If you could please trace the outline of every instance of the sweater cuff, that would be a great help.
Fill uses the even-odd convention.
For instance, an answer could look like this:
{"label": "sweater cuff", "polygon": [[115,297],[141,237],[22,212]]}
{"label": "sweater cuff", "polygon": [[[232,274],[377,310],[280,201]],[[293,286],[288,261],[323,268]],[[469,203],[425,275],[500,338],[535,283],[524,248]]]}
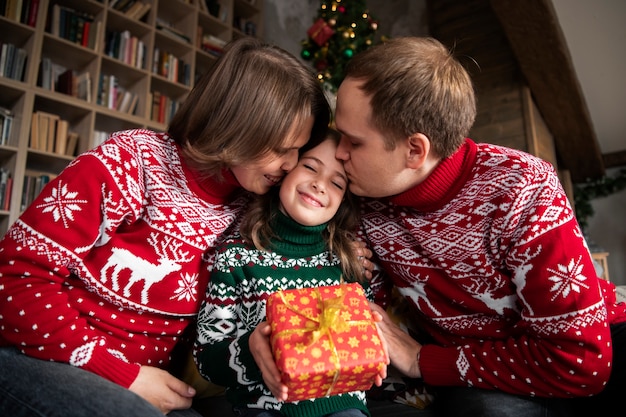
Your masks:
{"label": "sweater cuff", "polygon": [[106,379],[111,381],[125,388],[129,388],[132,383],[134,382],[138,375],[140,368],[140,364],[131,364],[108,352],[106,348],[102,347],[94,350],[92,358],[82,368],[101,376]]}
{"label": "sweater cuff", "polygon": [[459,350],[457,347],[443,347],[429,344],[423,346],[420,352],[419,359],[419,365],[423,381],[428,384],[435,386],[440,386],[444,385],[451,386],[465,386],[460,377],[458,368]]}

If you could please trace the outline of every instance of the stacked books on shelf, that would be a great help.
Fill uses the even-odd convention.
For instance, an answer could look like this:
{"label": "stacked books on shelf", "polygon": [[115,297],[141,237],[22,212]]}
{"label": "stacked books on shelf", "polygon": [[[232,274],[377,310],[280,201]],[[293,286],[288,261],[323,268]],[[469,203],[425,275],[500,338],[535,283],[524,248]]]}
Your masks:
{"label": "stacked books on shelf", "polygon": [[55,174],[43,172],[27,172],[24,178],[20,209],[22,211],[26,209],[33,201],[47,184],[57,176]]}
{"label": "stacked books on shelf", "polygon": [[0,168],[0,210],[8,211],[10,207],[10,203],[13,180],[11,174],[9,170],[5,168]]}
{"label": "stacked books on shelf", "polygon": [[59,64],[53,63],[50,58],[44,57],[41,61],[38,77],[37,85],[47,90],[58,92],[72,96],[91,103],[91,93],[92,85],[91,76],[89,71],[85,71],[78,73],[74,70],[66,68]]}
{"label": "stacked books on shelf", "polygon": [[30,149],[67,156],[74,156],[75,154],[78,142],[78,134],[69,130],[69,122],[63,119],[58,115],[41,111],[37,111],[32,114],[31,125],[31,130],[29,146]]}
{"label": "stacked books on shelf", "polygon": [[13,124],[14,119],[14,115],[12,111],[4,107],[0,107],[0,145],[9,145]]}
{"label": "stacked books on shelf", "polygon": [[154,91],[151,93],[152,99],[151,116],[151,120],[155,121],[159,123],[168,124],[173,116],[180,106],[181,102],[174,100],[169,97],[158,91]]}
{"label": "stacked books on shelf", "polygon": [[99,41],[99,36],[101,23],[95,20],[93,15],[65,6],[53,4],[51,18],[49,22],[49,32],[54,35],[88,48],[96,50]]}
{"label": "stacked books on shelf", "polygon": [[198,44],[197,46],[206,52],[217,57],[222,56],[224,48],[227,42],[213,35],[209,34],[202,34],[202,29],[200,25],[198,28]]}
{"label": "stacked books on shelf", "polygon": [[110,75],[102,74],[99,83],[97,104],[108,108],[114,110],[129,114],[134,114],[138,103],[139,95],[128,90],[119,85],[118,78],[114,75]]}
{"label": "stacked books on shelf", "polygon": [[105,43],[105,54],[110,57],[117,59],[133,67],[141,69],[145,69],[146,46],[144,42],[135,36],[134,36],[127,30],[122,32],[112,31],[107,32]]}
{"label": "stacked books on shelf", "polygon": [[23,81],[27,59],[27,54],[26,50],[18,47],[10,43],[1,43],[0,54],[0,76],[20,81]]}
{"label": "stacked books on shelf", "polygon": [[191,79],[191,66],[171,53],[155,48],[154,53],[153,72],[164,77],[170,81],[186,85],[190,85]]}
{"label": "stacked books on shelf", "polygon": [[91,77],[89,72],[87,71],[77,74],[73,69],[68,69],[61,73],[57,78],[55,87],[55,91],[75,97],[88,102],[91,102]]}
{"label": "stacked books on shelf", "polygon": [[0,14],[8,19],[33,27],[35,27],[40,0],[0,0]]}

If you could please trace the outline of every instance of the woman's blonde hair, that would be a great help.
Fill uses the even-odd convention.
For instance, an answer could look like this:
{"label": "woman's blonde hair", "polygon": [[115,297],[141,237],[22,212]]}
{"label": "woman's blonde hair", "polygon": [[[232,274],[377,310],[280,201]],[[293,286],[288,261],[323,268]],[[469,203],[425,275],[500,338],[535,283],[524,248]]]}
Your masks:
{"label": "woman's blonde hair", "polygon": [[227,45],[223,54],[210,70],[200,78],[170,122],[168,133],[181,147],[184,157],[189,164],[202,173],[219,177],[223,169],[255,161],[271,152],[283,153],[284,143],[294,123],[304,123],[310,115],[315,119],[310,139],[314,144],[323,137],[330,118],[330,109],[322,88],[311,70],[283,49],[251,37],[245,37],[233,41]]}
{"label": "woman's blonde hair", "polygon": [[395,141],[419,132],[429,137],[432,151],[441,158],[446,158],[457,150],[469,133],[476,116],[476,99],[470,75],[445,46],[434,38],[400,37],[390,39],[356,55],[346,66],[345,77],[363,81],[361,88],[370,99],[372,119],[370,123],[382,132],[388,132],[386,145],[389,150],[395,148]]}
{"label": "woman's blonde hair", "polygon": [[[347,188],[344,197],[334,217],[328,222],[323,234],[329,252],[336,255],[340,259],[343,277],[347,281],[361,281],[363,277],[363,267],[353,248],[354,234],[359,222],[356,199]],[[271,239],[280,239],[280,236],[276,236],[272,229],[272,223],[277,213],[277,208],[272,210],[272,204],[276,204],[279,192],[279,187],[275,187],[268,193],[257,197],[252,202],[241,220],[240,233],[245,240],[252,243],[259,250],[271,250]],[[321,143],[326,140],[331,140],[338,144],[341,136],[337,131],[330,129]]]}

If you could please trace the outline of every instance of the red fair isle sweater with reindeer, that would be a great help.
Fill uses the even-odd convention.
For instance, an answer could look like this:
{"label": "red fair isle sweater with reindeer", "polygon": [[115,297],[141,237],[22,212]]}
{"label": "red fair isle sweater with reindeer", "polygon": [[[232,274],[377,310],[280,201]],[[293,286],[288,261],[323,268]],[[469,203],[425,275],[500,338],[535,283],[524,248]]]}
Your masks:
{"label": "red fair isle sweater with reindeer", "polygon": [[612,359],[609,324],[626,321],[626,304],[616,304],[614,285],[597,277],[590,255],[567,198],[551,165],[526,153],[487,144],[477,144],[468,139],[459,151],[441,163],[423,183],[387,201],[363,199],[363,222],[366,238],[378,257],[380,264],[415,310],[412,318],[436,342],[424,345],[420,353],[419,364],[424,381],[435,386],[471,386],[525,395],[548,397],[568,397],[599,392],[608,378]]}
{"label": "red fair isle sweater with reindeer", "polygon": [[125,387],[135,380],[140,364],[166,368],[170,362],[172,350],[186,327],[195,318],[207,284],[212,252],[218,238],[234,220],[243,200],[224,205],[237,187],[234,178],[218,183],[211,180],[199,180],[181,161],[178,148],[167,135],[146,130],[117,132],[105,143],[75,159],[55,180],[51,182],[9,230],[0,244],[0,345],[13,345],[26,354],[38,358],[63,362],[89,370]]}

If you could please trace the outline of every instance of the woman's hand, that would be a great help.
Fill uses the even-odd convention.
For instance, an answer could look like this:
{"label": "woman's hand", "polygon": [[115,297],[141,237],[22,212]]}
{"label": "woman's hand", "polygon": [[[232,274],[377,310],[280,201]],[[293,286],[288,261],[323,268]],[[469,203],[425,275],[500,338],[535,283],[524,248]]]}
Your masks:
{"label": "woman's hand", "polygon": [[288,394],[288,387],[282,382],[280,373],[276,365],[272,354],[270,341],[271,329],[270,325],[266,321],[262,321],[255,329],[250,336],[249,341],[249,348],[261,372],[265,384],[279,401],[286,401]]}
{"label": "woman's hand", "polygon": [[196,393],[192,387],[170,374],[166,371],[155,367],[147,366],[141,366],[138,374],[136,378],[130,386],[129,390],[140,396],[166,414],[174,410],[189,409],[192,404],[192,400]]}

